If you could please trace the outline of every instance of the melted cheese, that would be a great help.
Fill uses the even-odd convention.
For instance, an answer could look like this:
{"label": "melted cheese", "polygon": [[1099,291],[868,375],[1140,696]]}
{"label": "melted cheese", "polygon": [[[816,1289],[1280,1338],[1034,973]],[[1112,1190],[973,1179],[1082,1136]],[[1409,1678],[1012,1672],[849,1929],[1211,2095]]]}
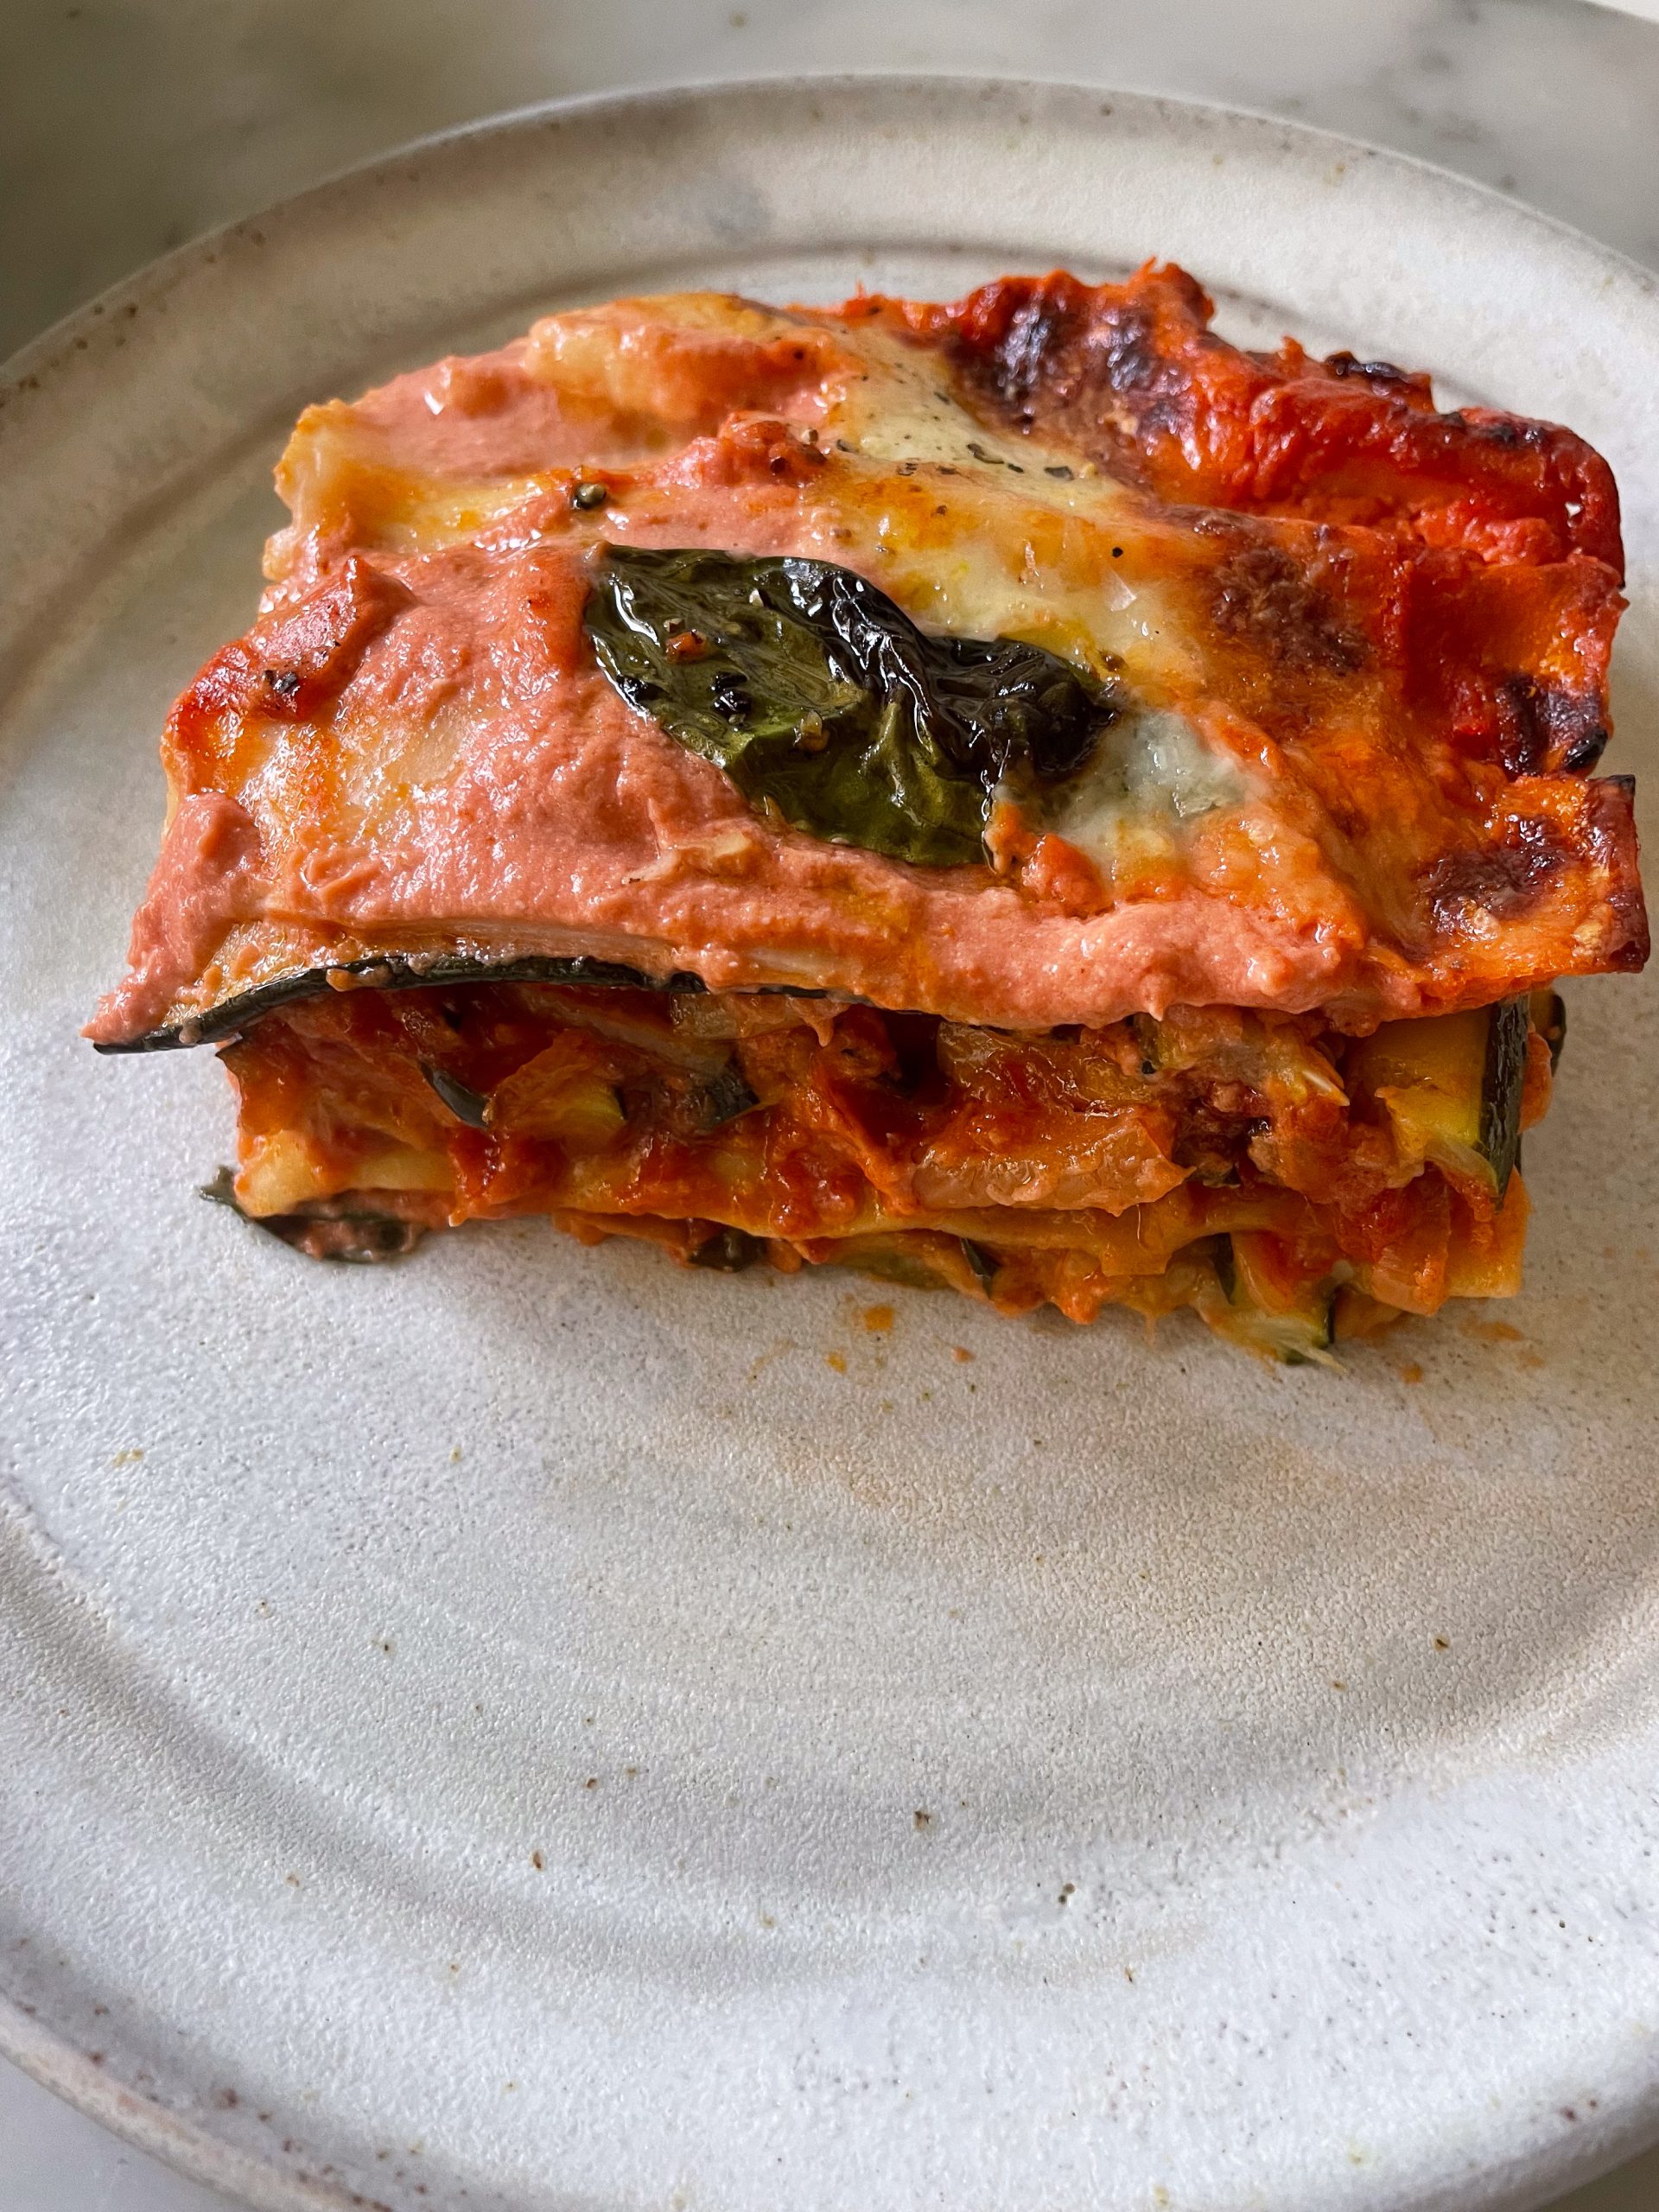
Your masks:
{"label": "melted cheese", "polygon": [[1048,817],[1053,830],[1086,855],[1109,882],[1123,867],[1179,851],[1189,828],[1204,817],[1243,807],[1260,797],[1260,783],[1205,743],[1190,721],[1175,713],[1133,711],[1109,729],[1087,772],[1062,793]]}

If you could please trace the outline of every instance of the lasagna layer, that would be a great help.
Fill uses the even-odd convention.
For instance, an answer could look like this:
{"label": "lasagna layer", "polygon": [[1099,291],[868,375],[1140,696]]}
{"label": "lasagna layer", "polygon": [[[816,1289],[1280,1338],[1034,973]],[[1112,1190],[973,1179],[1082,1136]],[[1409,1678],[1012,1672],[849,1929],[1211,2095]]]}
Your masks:
{"label": "lasagna layer", "polygon": [[302,1248],[327,1256],[374,1257],[406,1248],[420,1228],[539,1213],[581,1236],[645,1235],[698,1267],[837,1262],[950,1287],[1014,1313],[1046,1300],[1080,1322],[1115,1302],[1153,1314],[1190,1304],[1225,1332],[1279,1356],[1312,1357],[1344,1331],[1516,1287],[1527,1201],[1512,1165],[1520,1132],[1548,1103],[1551,1052],[1523,1007],[1504,1010],[1515,1049],[1493,1052],[1493,1019],[1483,1012],[1392,1026],[1358,1043],[1308,1018],[1212,1009],[1031,1037],[784,995],[688,995],[530,984],[329,994],[271,1014],[224,1055],[242,1103],[236,1203]]}
{"label": "lasagna layer", "polygon": [[[171,812],[124,980],[90,1029],[113,1049],[220,1036],[330,974],[577,957],[720,990],[820,990],[893,1009],[1034,1032],[1179,1006],[1319,1010],[1337,1027],[1487,1004],[1562,976],[1641,965],[1646,940],[1627,780],[1592,773],[1607,734],[1605,670],[1620,599],[1617,500],[1605,462],[1567,430],[1477,410],[1435,412],[1425,379],[1349,356],[1247,355],[1216,340],[1192,281],[1173,269],[1094,289],[1065,277],[1007,279],[949,308],[863,297],[834,309],[774,310],[720,295],[624,301],[541,322],[524,339],[301,417],[277,477],[293,521],[272,541],[260,619],[200,672],[168,723]],[[973,664],[1023,647],[1079,688],[1059,751],[994,715],[956,713]],[[741,637],[740,618],[713,641],[728,687],[696,691],[703,613],[722,557],[721,604],[796,591],[769,638]],[[613,587],[654,570],[656,680],[596,650],[595,606],[611,605],[611,646],[632,617]],[[799,573],[881,610],[868,648],[797,619]],[[906,690],[912,633],[960,651],[933,704],[947,760]],[[786,744],[833,747],[815,793]]]}

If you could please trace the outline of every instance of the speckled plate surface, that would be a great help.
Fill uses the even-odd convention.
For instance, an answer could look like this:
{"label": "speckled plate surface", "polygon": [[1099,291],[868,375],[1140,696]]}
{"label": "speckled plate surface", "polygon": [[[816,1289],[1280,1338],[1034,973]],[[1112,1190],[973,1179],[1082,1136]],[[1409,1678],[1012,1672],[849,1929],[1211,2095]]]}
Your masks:
{"label": "speckled plate surface", "polygon": [[1611,766],[1649,772],[1659,672],[1659,300],[1629,264],[1478,189],[1333,140],[1210,111],[1065,88],[873,79],[660,95],[526,115],[384,162],[160,264],[16,363],[0,411],[0,906],[6,947],[0,1197],[0,2046],[115,2126],[261,2205],[515,2212],[1359,2212],[1528,2207],[1659,2130],[1659,1530],[1654,994],[1640,981],[1580,986],[1556,1112],[1528,1147],[1536,1213],[1528,1293],[1500,1318],[1413,1329],[1326,1373],[1260,1370],[1189,1326],[1018,1325],[914,1294],[876,1332],[850,1279],[690,1278],[628,1245],[585,1252],[530,1225],[457,1236],[381,1273],[311,1268],[193,1195],[228,1146],[229,1100],[208,1055],[100,1062],[74,1032],[117,961],[160,819],[154,735],[172,692],[251,607],[272,457],[301,403],[518,327],[538,308],[628,289],[730,282],[772,296],[837,296],[859,280],[946,293],[1006,266],[1118,270],[1154,251],[1180,258],[1225,297],[1224,327],[1433,365],[1446,391],[1570,420],[1611,454],[1624,487],[1633,566]]}

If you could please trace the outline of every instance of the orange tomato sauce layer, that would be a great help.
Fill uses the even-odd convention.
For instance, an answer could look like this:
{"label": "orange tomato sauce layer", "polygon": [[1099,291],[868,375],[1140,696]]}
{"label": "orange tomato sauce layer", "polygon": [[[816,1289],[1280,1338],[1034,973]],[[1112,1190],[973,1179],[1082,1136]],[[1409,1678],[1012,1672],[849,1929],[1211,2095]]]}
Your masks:
{"label": "orange tomato sauce layer", "polygon": [[[1079,1321],[1114,1301],[1155,1313],[1217,1296],[1220,1246],[1248,1267],[1255,1300],[1289,1306],[1313,1284],[1340,1285],[1349,1325],[1516,1287],[1527,1206],[1518,1175],[1501,1204],[1487,1180],[1445,1172],[1402,1150],[1389,1114],[1344,1073],[1351,1043],[1315,1020],[1211,1009],[1033,1038],[785,995],[728,996],[506,984],[333,993],[270,1014],[223,1056],[240,1096],[238,1200],[255,1217],[319,1223],[372,1210],[421,1227],[540,1213],[582,1236],[647,1235],[686,1261],[727,1268],[761,1255],[786,1268],[832,1259],[948,1285],[1014,1312],[1047,1300]],[[1535,1033],[1529,1041],[1522,1120],[1536,1121],[1548,1100],[1549,1055]]]}

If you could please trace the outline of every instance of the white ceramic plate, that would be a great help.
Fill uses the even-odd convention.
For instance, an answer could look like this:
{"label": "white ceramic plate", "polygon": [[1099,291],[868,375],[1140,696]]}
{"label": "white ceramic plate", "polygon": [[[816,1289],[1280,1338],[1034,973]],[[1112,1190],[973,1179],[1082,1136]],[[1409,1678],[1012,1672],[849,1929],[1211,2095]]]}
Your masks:
{"label": "white ceramic plate", "polygon": [[251,611],[272,459],[297,405],[615,289],[733,283],[771,296],[838,296],[858,281],[946,294],[1006,266],[1119,270],[1154,251],[1180,258],[1224,296],[1227,328],[1434,365],[1447,390],[1570,420],[1610,453],[1624,484],[1633,561],[1615,766],[1647,766],[1659,652],[1659,302],[1631,267],[1476,188],[1327,138],[1220,112],[1056,87],[858,79],[613,100],[515,118],[378,164],[164,263],[49,337],[16,369],[0,416],[0,836],[5,1476],[0,1506],[0,2045],[103,2119],[258,2204],[550,2212],[1340,2212],[1529,2206],[1659,2127],[1659,1661],[1653,998],[1639,982],[1580,987],[1556,1113],[1528,1149],[1537,1214],[1528,1292],[1496,1328],[1450,1319],[1354,1355],[1344,1375],[1261,1370],[1186,1325],[1020,1325],[918,1295],[873,1334],[849,1279],[688,1278],[637,1246],[585,1252],[530,1225],[456,1236],[384,1273],[310,1267],[193,1195],[227,1147],[229,1100],[209,1055],[99,1061],[74,1033],[117,963],[159,823],[154,734],[175,689]]}

